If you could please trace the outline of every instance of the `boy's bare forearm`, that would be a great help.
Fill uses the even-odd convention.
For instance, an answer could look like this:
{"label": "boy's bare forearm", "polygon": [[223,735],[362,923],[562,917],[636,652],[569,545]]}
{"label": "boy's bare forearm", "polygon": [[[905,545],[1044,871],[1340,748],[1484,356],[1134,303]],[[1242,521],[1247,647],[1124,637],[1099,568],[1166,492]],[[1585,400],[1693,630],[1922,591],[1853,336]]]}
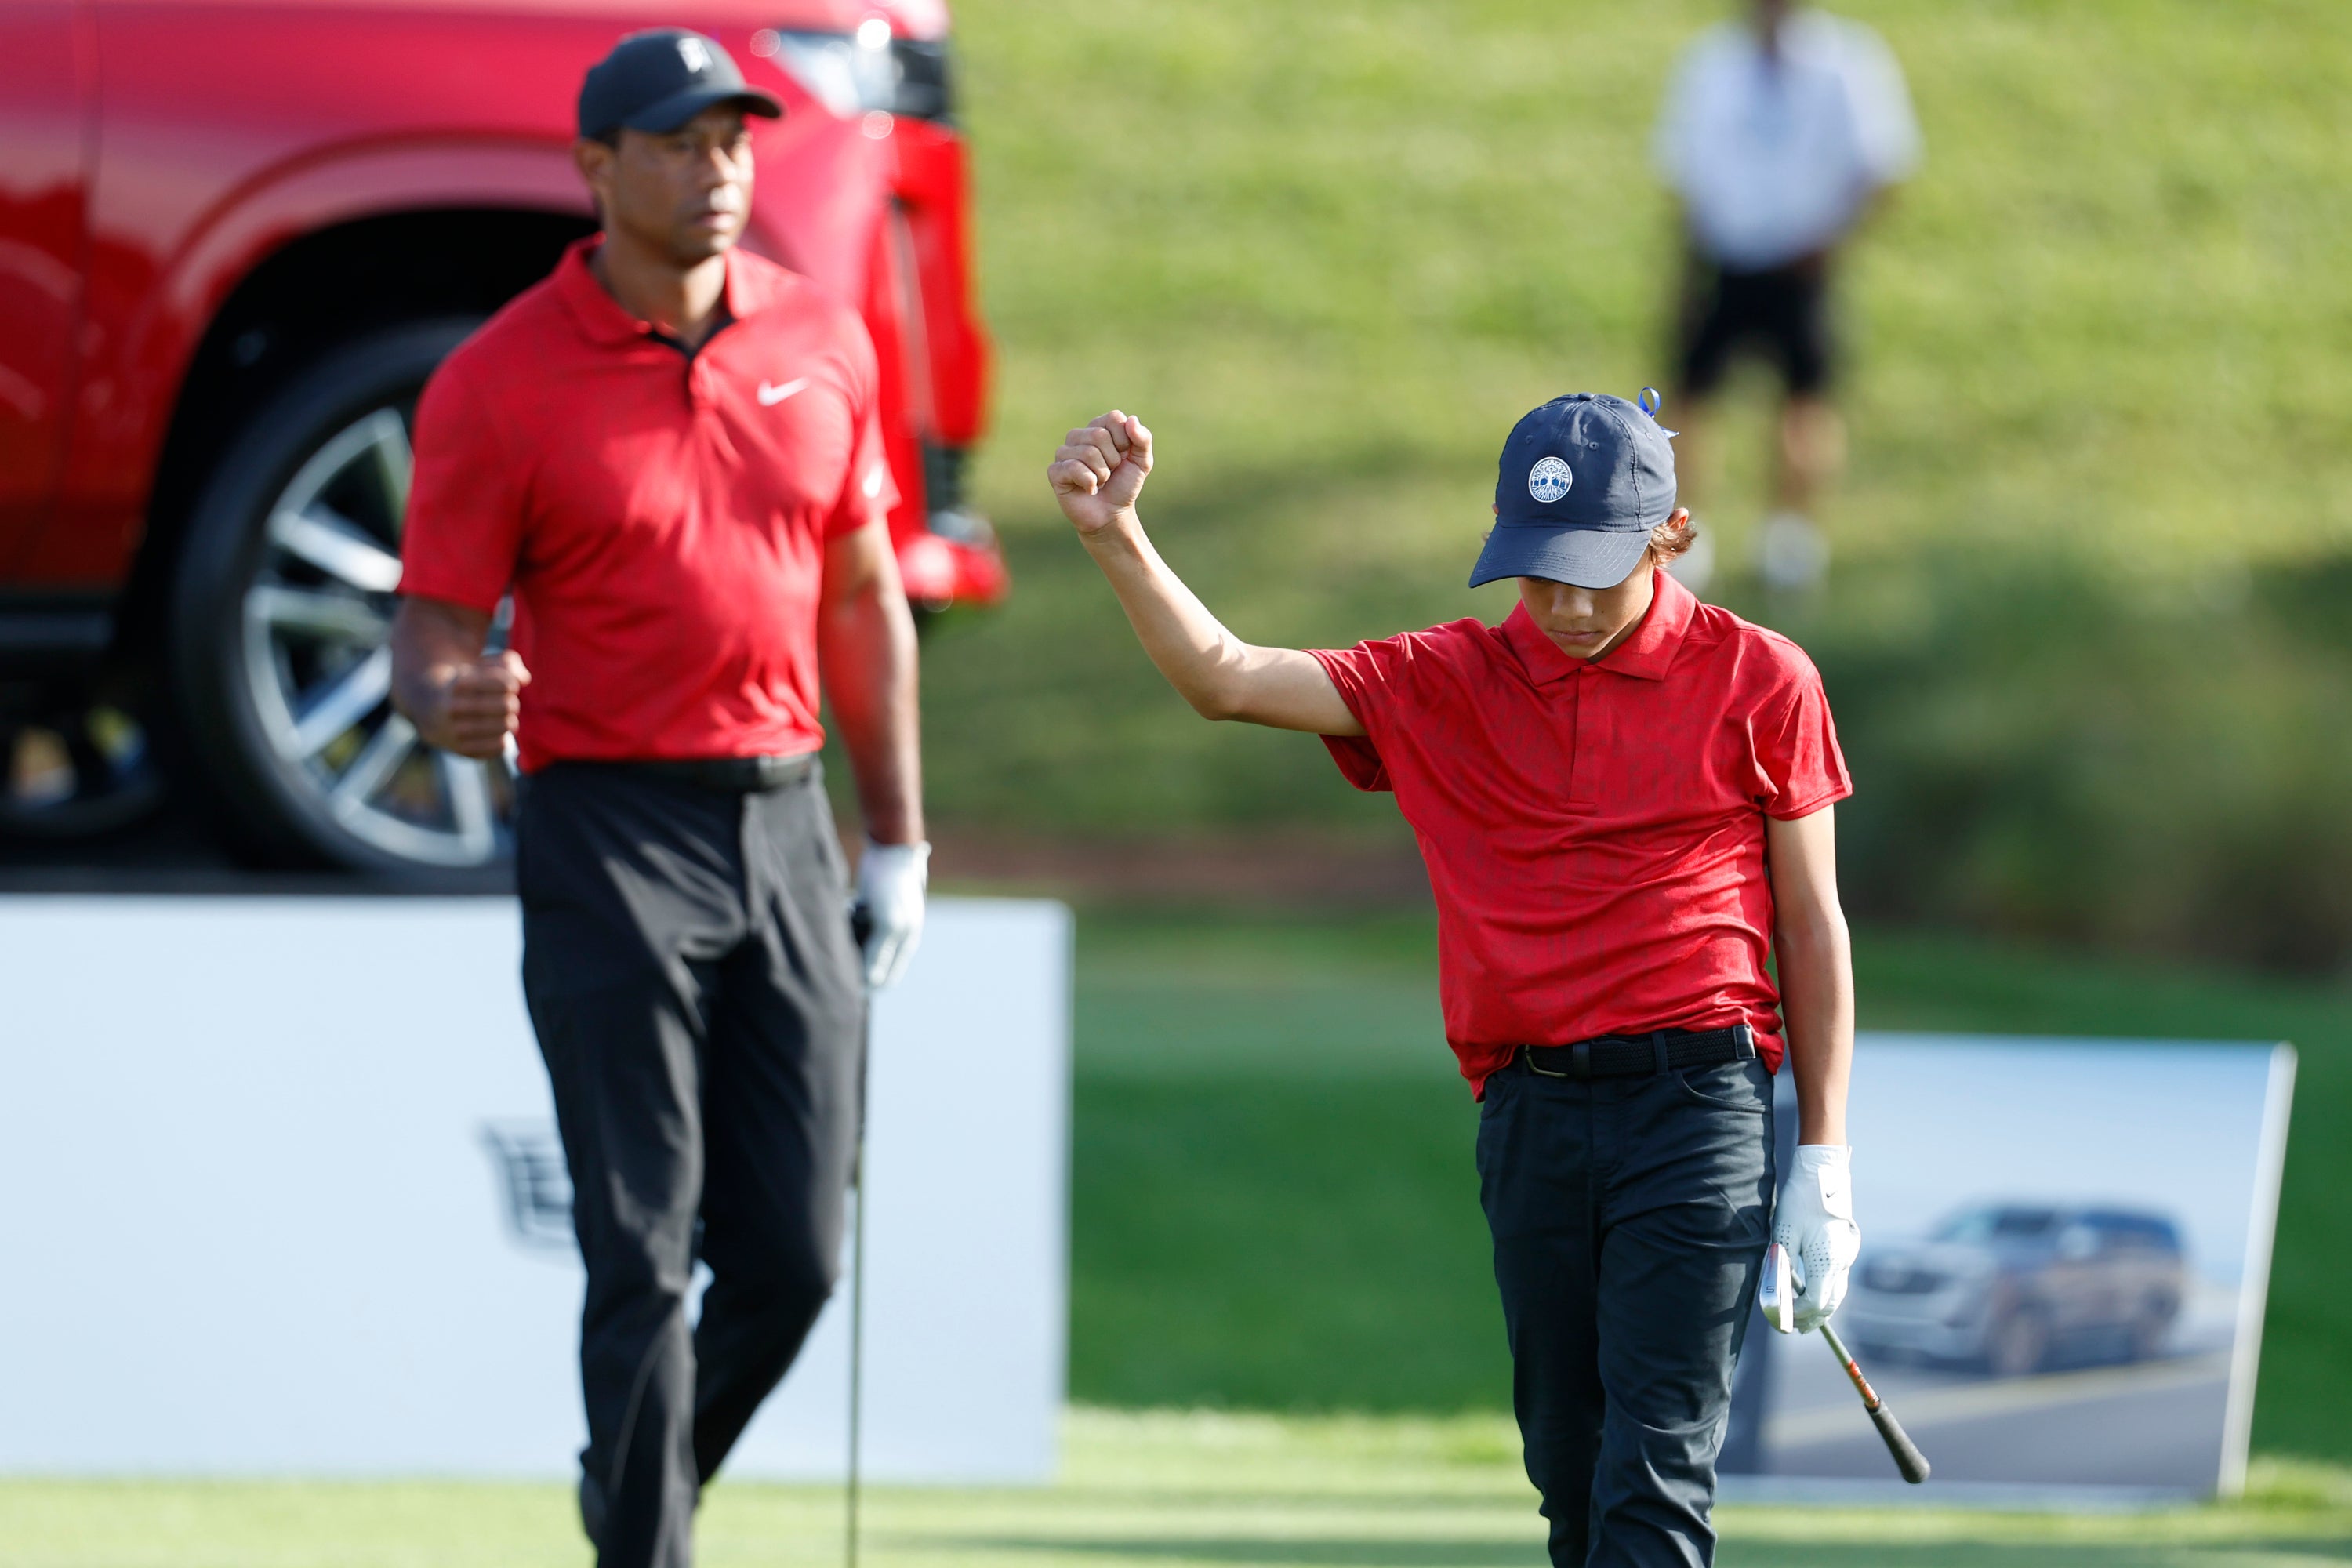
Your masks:
{"label": "boy's bare forearm", "polygon": [[1083,539],[1086,548],[1106,577],[1148,656],[1171,685],[1199,712],[1214,720],[1234,717],[1234,671],[1241,645],[1162,561],[1137,521],[1124,520]]}
{"label": "boy's bare forearm", "polygon": [[1774,940],[1788,1051],[1798,1098],[1801,1143],[1846,1144],[1846,1105],[1853,1047],[1854,998],[1850,938],[1837,890],[1833,807],[1825,806],[1801,818],[1767,820],[1767,854],[1775,907]]}
{"label": "boy's bare forearm", "polygon": [[1853,1048],[1854,999],[1849,937],[1843,917],[1833,912],[1784,925],[1779,942],[1779,966],[1787,1041],[1798,1099],[1801,1143],[1846,1144],[1846,1106]]}
{"label": "boy's bare forearm", "polygon": [[1139,523],[1131,516],[1083,539],[1109,582],[1147,654],[1177,691],[1202,716],[1324,734],[1360,735],[1362,729],[1318,660],[1300,650],[1252,645],[1232,635],[1158,554]]}
{"label": "boy's bare forearm", "polygon": [[1300,650],[1254,646],[1233,636],[1161,560],[1144,531],[1134,507],[1152,464],[1150,434],[1139,420],[1115,410],[1070,433],[1047,470],[1057,500],[1112,587],[1150,658],[1194,710],[1213,720],[1235,720],[1290,730],[1352,737],[1365,732],[1318,661]]}

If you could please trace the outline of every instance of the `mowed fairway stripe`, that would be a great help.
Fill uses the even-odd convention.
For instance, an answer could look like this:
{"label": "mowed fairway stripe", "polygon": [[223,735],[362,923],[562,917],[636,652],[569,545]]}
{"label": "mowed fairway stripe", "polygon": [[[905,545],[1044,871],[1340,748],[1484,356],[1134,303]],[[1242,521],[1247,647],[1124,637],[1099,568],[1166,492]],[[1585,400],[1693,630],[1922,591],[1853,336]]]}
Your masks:
{"label": "mowed fairway stripe", "polygon": [[[1539,1568],[1543,1537],[1508,1417],[1286,1417],[1195,1412],[1126,1412],[1080,1408],[1068,1414],[1064,1479],[1050,1487],[942,1489],[878,1487],[867,1497],[866,1561],[874,1568],[1118,1567]],[[91,1481],[0,1479],[0,1566],[39,1568],[585,1568],[567,1484]],[[1749,1568],[2310,1568],[2352,1558],[2352,1469],[2257,1462],[2252,1503],[2072,1519],[1926,1509],[1873,1510],[1747,1506],[1722,1510],[1726,1563]],[[830,1568],[841,1561],[842,1496],[836,1487],[770,1485],[722,1479],[709,1490],[698,1523],[701,1568]]]}

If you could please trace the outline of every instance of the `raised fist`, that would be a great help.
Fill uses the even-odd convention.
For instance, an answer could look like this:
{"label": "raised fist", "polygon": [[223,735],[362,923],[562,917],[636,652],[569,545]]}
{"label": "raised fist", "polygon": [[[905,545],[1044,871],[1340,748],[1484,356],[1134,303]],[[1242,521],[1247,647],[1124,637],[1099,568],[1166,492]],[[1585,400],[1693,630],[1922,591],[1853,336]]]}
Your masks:
{"label": "raised fist", "polygon": [[1140,421],[1115,409],[1070,432],[1049,467],[1048,477],[1063,511],[1084,537],[1098,533],[1133,509],[1151,466],[1151,435]]}

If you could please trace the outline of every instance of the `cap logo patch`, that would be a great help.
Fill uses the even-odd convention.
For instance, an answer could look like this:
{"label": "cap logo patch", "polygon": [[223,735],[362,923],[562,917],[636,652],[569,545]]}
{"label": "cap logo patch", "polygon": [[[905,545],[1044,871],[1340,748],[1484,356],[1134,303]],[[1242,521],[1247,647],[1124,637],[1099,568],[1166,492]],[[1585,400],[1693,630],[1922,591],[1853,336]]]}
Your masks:
{"label": "cap logo patch", "polygon": [[713,65],[712,58],[707,46],[699,37],[687,37],[677,39],[677,47],[682,61],[688,71],[699,76],[711,69]]}
{"label": "cap logo patch", "polygon": [[1549,504],[1559,500],[1569,493],[1573,481],[1571,469],[1561,458],[1548,456],[1539,460],[1530,470],[1528,482],[1528,492],[1537,502]]}

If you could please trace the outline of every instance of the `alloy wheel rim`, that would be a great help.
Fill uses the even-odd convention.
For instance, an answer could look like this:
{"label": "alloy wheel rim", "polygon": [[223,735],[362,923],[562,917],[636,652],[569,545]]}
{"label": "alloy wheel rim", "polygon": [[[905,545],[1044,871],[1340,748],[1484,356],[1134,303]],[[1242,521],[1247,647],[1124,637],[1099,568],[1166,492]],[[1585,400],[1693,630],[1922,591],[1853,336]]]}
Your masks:
{"label": "alloy wheel rim", "polygon": [[391,704],[390,626],[400,574],[399,541],[413,466],[406,409],[383,405],[352,423],[310,455],[270,507],[241,605],[244,671],[252,710],[286,779],[314,812],[375,853],[422,866],[461,868],[488,864],[506,854],[512,791],[505,769],[428,747]]}

